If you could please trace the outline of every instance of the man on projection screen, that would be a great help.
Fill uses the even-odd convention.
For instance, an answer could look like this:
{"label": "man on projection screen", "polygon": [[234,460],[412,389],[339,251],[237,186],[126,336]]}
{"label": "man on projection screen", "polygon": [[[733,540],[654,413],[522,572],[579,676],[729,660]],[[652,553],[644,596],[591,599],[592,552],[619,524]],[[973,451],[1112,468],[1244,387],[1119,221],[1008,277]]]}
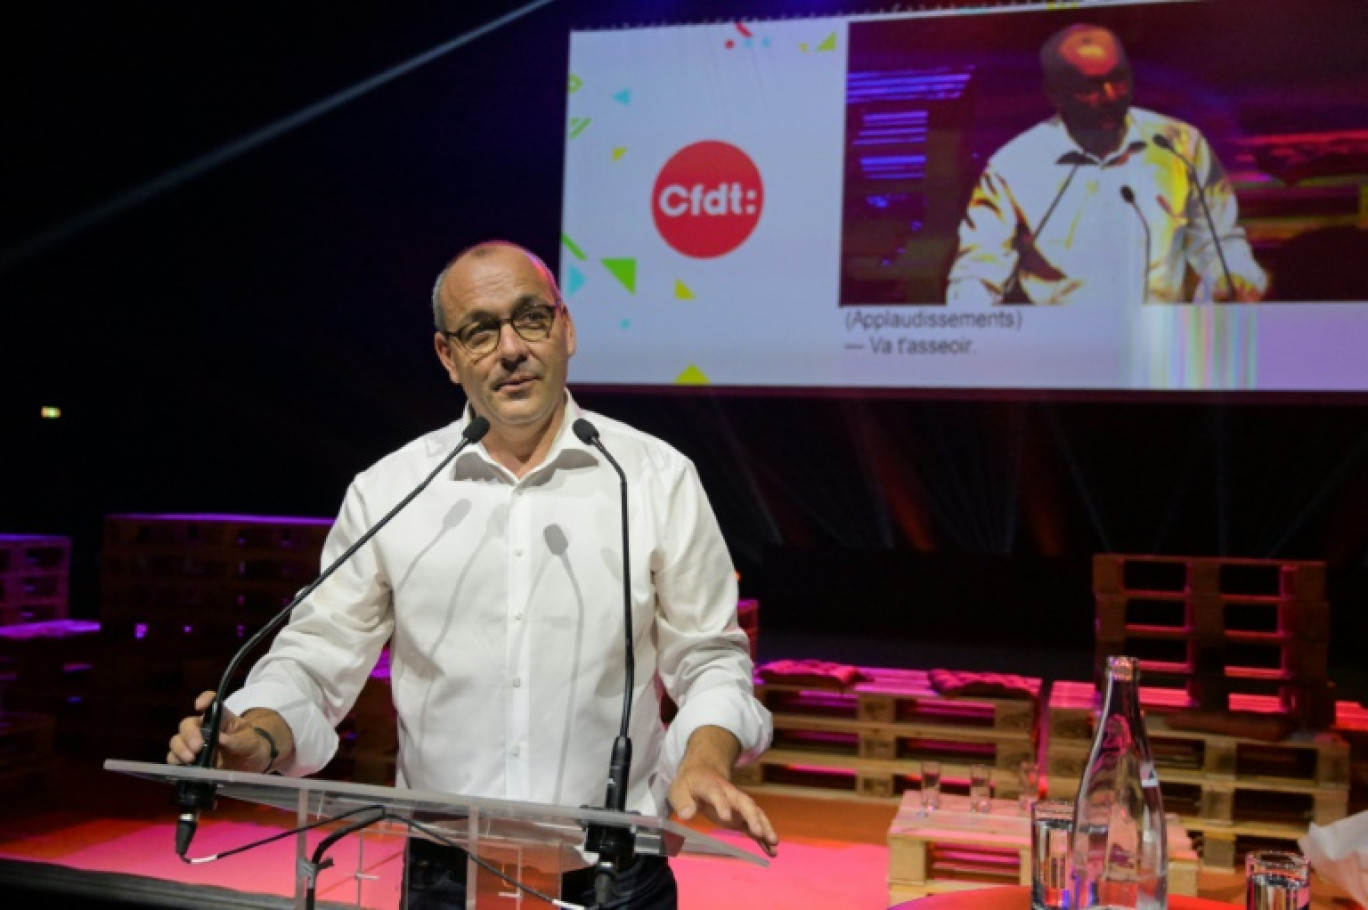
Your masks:
{"label": "man on projection screen", "polygon": [[[1133,75],[1124,48],[1112,31],[1077,23],[1048,38],[1040,53],[1046,91],[1058,114],[1015,137],[992,156],[972,194],[959,230],[959,247],[948,278],[948,304],[1106,304],[1135,301],[1143,295],[1143,302],[1253,302],[1262,299],[1268,283],[1237,221],[1237,203],[1226,174],[1203,135],[1191,125],[1132,105]],[[1188,267],[1196,274],[1195,289],[1188,280]]]}

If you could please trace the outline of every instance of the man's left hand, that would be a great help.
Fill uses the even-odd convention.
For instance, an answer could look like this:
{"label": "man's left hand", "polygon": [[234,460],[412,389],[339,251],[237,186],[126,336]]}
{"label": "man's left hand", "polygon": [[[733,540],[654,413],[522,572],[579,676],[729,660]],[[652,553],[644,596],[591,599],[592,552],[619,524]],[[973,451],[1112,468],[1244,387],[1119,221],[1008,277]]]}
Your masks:
{"label": "man's left hand", "polygon": [[765,813],[751,797],[732,784],[729,778],[731,766],[736,754],[736,740],[730,733],[717,727],[702,727],[692,735],[669,794],[669,801],[681,820],[690,821],[700,812],[713,823],[721,827],[746,833],[771,857],[777,856],[778,836]]}

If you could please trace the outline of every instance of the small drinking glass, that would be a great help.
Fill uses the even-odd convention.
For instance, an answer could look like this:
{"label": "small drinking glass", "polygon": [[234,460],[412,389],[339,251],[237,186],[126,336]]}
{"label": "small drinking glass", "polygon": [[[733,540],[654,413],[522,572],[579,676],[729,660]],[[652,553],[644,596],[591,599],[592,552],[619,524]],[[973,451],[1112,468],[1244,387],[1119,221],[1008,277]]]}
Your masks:
{"label": "small drinking glass", "polygon": [[1024,759],[1020,761],[1018,773],[1019,779],[1019,790],[1018,801],[1019,809],[1024,813],[1028,813],[1039,798],[1039,767],[1036,761],[1032,759]]}
{"label": "small drinking glass", "polygon": [[941,766],[939,761],[927,760],[921,762],[921,801],[923,810],[927,812],[934,811],[940,807]]}
{"label": "small drinking glass", "polygon": [[1069,907],[1070,895],[1068,875],[1074,807],[1071,800],[1043,800],[1034,803],[1031,809],[1031,858],[1032,870],[1031,903],[1032,910],[1058,910]]}
{"label": "small drinking glass", "polygon": [[980,764],[971,765],[970,774],[970,812],[987,813],[991,811],[991,769],[988,765]]}
{"label": "small drinking glass", "polygon": [[1306,910],[1310,905],[1309,864],[1306,858],[1296,853],[1277,851],[1251,851],[1246,856],[1247,897],[1246,902],[1247,910]]}

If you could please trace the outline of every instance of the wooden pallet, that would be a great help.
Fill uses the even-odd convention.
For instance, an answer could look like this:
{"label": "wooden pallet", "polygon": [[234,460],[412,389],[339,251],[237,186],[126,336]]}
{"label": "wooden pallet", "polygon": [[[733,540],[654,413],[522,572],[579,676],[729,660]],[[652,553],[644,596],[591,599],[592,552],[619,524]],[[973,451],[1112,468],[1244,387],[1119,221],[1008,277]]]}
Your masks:
{"label": "wooden pallet", "polygon": [[0,534],[0,575],[15,573],[46,572],[69,575],[71,542],[67,537],[39,535]]}
{"label": "wooden pallet", "polygon": [[1251,850],[1274,850],[1300,852],[1299,839],[1306,834],[1305,827],[1299,831],[1290,831],[1282,826],[1263,825],[1258,823],[1245,823],[1229,826],[1196,822],[1185,823],[1202,858],[1201,865],[1202,870],[1243,873],[1245,856]]}
{"label": "wooden pallet", "polygon": [[0,713],[0,785],[6,790],[37,778],[45,777],[54,767],[57,759],[55,747],[55,719],[50,715],[34,714]]}
{"label": "wooden pallet", "polygon": [[325,518],[203,514],[120,514],[106,516],[103,538],[106,548],[128,548],[167,547],[176,549],[289,551],[297,550],[312,554],[320,551],[333,522]]}
{"label": "wooden pallet", "polygon": [[[890,902],[895,903],[931,894],[1001,885],[1031,884],[1029,813],[1020,809],[1015,801],[992,800],[990,814],[969,812],[967,797],[943,795],[941,808],[930,814],[922,812],[918,794],[906,794],[888,833]],[[1168,833],[1170,894],[1196,895],[1198,859],[1189,837],[1175,818],[1170,820]]]}
{"label": "wooden pallet", "polygon": [[894,799],[919,780],[922,760],[940,760],[947,788],[966,788],[972,764],[990,765],[997,795],[1015,798],[1019,789],[1018,768],[1021,760],[1035,757],[1036,702],[1029,698],[946,696],[934,690],[926,671],[861,667],[864,681],[841,689],[786,681],[757,682],[757,697],[772,711],[775,729],[774,746],[759,762],[739,772],[738,779],[744,786],[834,792],[885,800]]}
{"label": "wooden pallet", "polygon": [[943,695],[935,690],[926,671],[882,668],[859,668],[866,680],[845,688],[836,688],[757,680],[756,695],[774,715],[799,715],[811,717],[840,717],[881,724],[902,723],[937,727],[961,732],[967,728],[1033,733],[1037,714],[1037,699],[1021,698]]}
{"label": "wooden pallet", "polygon": [[[1191,833],[1203,832],[1203,868],[1228,869],[1239,855],[1237,839],[1257,836],[1289,844],[1306,832],[1309,823],[1328,824],[1349,814],[1350,754],[1349,744],[1335,733],[1295,733],[1280,741],[1272,742],[1172,728],[1166,716],[1190,706],[1185,691],[1141,688],[1141,704],[1167,810],[1178,815]],[[1096,689],[1087,683],[1056,682],[1050,696],[1046,724],[1046,777],[1049,797],[1074,798],[1090,751]],[[1275,700],[1237,702],[1248,708],[1280,709]]]}
{"label": "wooden pallet", "polygon": [[[813,795],[845,794],[887,801],[897,800],[907,791],[919,788],[920,762],[916,760],[870,759],[851,756],[771,748],[753,764],[737,770],[734,776],[737,784],[747,789],[801,794],[808,790]],[[942,790],[948,793],[967,791],[972,763],[942,761]],[[1021,789],[1017,770],[992,768],[990,778],[993,792],[1004,798],[1015,798]]]}
{"label": "wooden pallet", "polygon": [[[1253,783],[1288,784],[1297,792],[1306,792],[1306,787],[1339,789],[1349,785],[1350,745],[1337,733],[1295,733],[1275,743],[1221,734],[1175,729],[1164,716],[1191,708],[1191,702],[1182,691],[1142,687],[1140,693],[1147,731],[1161,776],[1168,771],[1179,773],[1196,772],[1211,778],[1232,778]],[[1089,683],[1058,681],[1053,684],[1047,710],[1048,749],[1047,774],[1066,779],[1080,777],[1093,736],[1097,706],[1097,689]],[[1276,708],[1273,702],[1249,699],[1235,702],[1256,713],[1258,708]]]}
{"label": "wooden pallet", "polygon": [[1138,556],[1103,554],[1094,557],[1094,590],[1096,602],[1096,656],[1099,669],[1109,655],[1124,654],[1138,657],[1144,678],[1155,684],[1183,686],[1204,710],[1227,710],[1232,693],[1277,694],[1286,710],[1308,728],[1327,728],[1333,719],[1334,701],[1328,677],[1329,605],[1325,598],[1325,566],[1321,562]]}
{"label": "wooden pallet", "polygon": [[927,724],[885,724],[843,719],[784,714],[774,716],[773,747],[782,751],[812,753],[816,755],[843,755],[875,760],[915,763],[928,759],[962,765],[980,764],[1015,772],[1022,761],[1035,758],[1035,746],[1030,733],[989,730],[973,731]]}

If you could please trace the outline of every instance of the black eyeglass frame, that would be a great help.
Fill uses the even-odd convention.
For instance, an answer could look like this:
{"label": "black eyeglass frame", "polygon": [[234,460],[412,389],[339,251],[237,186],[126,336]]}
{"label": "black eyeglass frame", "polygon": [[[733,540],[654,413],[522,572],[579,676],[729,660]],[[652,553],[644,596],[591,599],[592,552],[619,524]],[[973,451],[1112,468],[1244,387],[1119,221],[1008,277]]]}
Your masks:
{"label": "black eyeglass frame", "polygon": [[[455,330],[443,330],[442,335],[455,342],[472,357],[483,357],[497,349],[504,325],[510,326],[520,339],[529,342],[542,341],[549,337],[554,330],[557,314],[563,310],[564,302],[558,298],[551,304],[540,302],[528,304],[519,308],[510,316],[496,319],[492,317],[469,321]],[[497,323],[497,327],[492,335],[492,342],[488,347],[479,349],[471,347],[459,334],[468,327],[483,325],[487,327],[492,323]],[[515,321],[529,313],[541,310],[549,311],[550,317],[544,332],[529,336],[526,332],[526,327],[520,328]]]}

